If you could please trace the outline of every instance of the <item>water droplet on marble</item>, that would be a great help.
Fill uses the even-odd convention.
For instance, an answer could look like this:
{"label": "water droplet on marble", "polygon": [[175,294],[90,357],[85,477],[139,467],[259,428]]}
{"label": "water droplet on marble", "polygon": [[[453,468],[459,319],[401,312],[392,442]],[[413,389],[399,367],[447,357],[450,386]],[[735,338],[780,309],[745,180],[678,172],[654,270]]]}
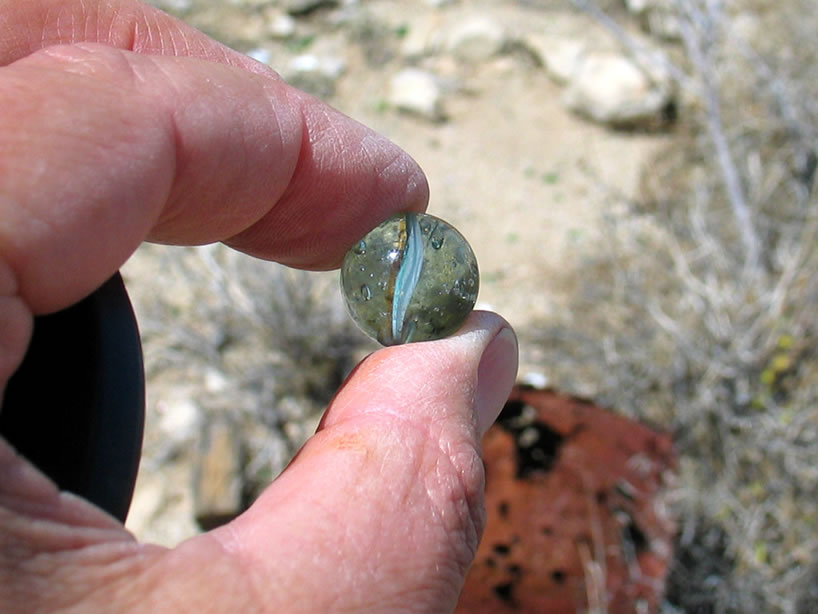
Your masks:
{"label": "water droplet on marble", "polygon": [[371,298],[372,294],[370,289],[368,285],[365,284],[361,286],[360,291],[362,297],[364,301],[369,301]]}

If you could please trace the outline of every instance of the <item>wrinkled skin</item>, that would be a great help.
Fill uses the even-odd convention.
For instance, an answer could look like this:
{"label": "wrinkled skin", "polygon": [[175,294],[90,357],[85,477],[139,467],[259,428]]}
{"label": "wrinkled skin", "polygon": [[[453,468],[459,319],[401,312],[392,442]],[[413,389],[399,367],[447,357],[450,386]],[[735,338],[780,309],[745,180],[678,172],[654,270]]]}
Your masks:
{"label": "wrinkled skin", "polygon": [[[425,176],[410,157],[380,136],[283,82],[272,70],[220,45],[161,12],[130,0],[0,0],[0,390],[24,357],[34,315],[62,309],[86,295],[118,269],[143,239],[183,245],[222,241],[249,254],[309,270],[337,267],[346,249],[366,231],[399,210],[425,210],[428,194]],[[516,373],[516,341],[506,322],[491,313],[474,313],[460,333],[446,340],[380,350],[363,361],[336,395],[319,428],[281,477],[238,520],[171,549],[139,544],[117,521],[80,499],[62,492],[0,439],[0,612],[443,612],[452,610],[483,527],[483,472],[478,440],[500,410]]]}

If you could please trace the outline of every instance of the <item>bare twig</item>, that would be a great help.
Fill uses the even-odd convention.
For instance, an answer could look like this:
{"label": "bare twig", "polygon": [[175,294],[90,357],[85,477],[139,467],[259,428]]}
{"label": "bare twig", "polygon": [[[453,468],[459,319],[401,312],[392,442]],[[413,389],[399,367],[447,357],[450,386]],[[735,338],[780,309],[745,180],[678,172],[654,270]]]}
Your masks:
{"label": "bare twig", "polygon": [[687,55],[701,84],[700,92],[706,106],[706,124],[716,155],[731,208],[736,221],[745,252],[745,271],[755,272],[759,263],[761,245],[752,221],[752,214],[745,193],[744,187],[726,136],[719,96],[720,86],[713,68],[718,62],[712,53],[715,44],[714,38],[717,24],[723,23],[721,3],[714,0],[707,0],[701,10],[697,5],[701,0],[677,0],[676,5],[681,15],[680,28]]}

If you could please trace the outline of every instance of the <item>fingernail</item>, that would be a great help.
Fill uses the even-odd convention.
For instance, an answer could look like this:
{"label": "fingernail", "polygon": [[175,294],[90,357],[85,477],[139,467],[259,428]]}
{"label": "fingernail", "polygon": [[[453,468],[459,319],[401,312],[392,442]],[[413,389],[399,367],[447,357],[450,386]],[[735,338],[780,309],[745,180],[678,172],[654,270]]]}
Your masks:
{"label": "fingernail", "polygon": [[518,363],[518,344],[516,336],[512,329],[505,326],[488,345],[481,358],[478,369],[478,380],[475,398],[475,408],[479,433],[482,437],[498,416],[509,395],[516,378]]}

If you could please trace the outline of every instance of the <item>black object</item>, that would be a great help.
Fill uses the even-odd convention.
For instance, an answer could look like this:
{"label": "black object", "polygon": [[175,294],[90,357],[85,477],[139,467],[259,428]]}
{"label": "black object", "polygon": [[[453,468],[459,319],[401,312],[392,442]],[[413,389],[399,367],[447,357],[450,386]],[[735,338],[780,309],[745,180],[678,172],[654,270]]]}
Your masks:
{"label": "black object", "polygon": [[124,522],[131,502],[141,450],[144,421],[144,375],[141,346],[136,319],[121,277],[118,272],[91,295],[63,311],[36,318],[31,344],[21,366],[8,382],[0,415],[0,434],[21,454],[57,483],[59,487],[83,497]]}

